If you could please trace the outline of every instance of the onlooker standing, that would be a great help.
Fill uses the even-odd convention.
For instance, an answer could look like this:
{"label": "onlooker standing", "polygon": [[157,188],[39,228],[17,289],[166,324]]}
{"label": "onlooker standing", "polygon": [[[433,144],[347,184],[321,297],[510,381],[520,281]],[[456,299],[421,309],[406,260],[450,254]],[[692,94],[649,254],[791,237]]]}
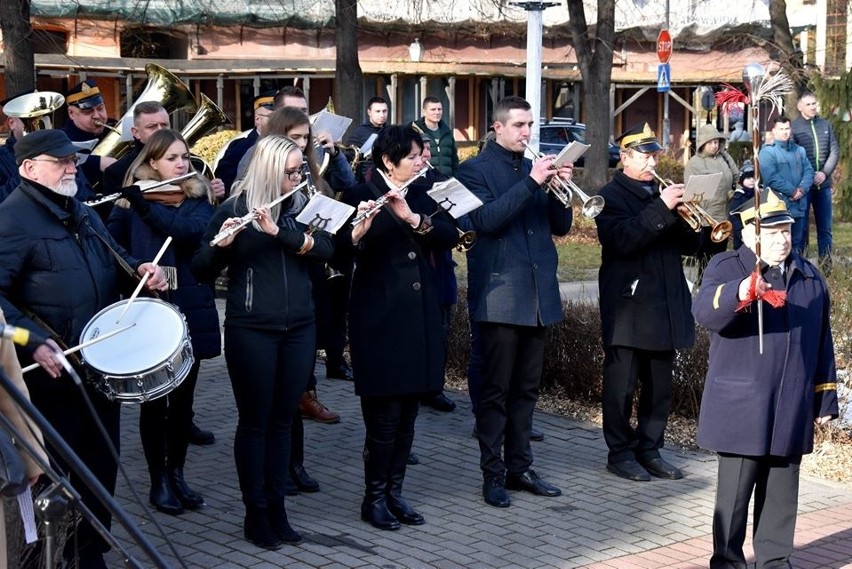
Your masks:
{"label": "onlooker standing", "polygon": [[782,115],[777,117],[770,123],[772,138],[759,152],[759,161],[762,186],[770,188],[782,195],[790,215],[794,220],[792,228],[792,241],[794,252],[801,253],[804,248],[804,233],[807,222],[807,202],[806,195],[811,187],[814,177],[813,168],[807,157],[804,149],[793,141],[790,120],[787,116]]}
{"label": "onlooker standing", "polygon": [[834,351],[830,326],[830,300],[826,282],[813,265],[791,250],[791,226],[793,222],[783,202],[770,192],[767,201],[759,207],[761,256],[765,264],[754,288],[760,290],[786,291],[786,304],[776,308],[766,302],[763,306],[763,354],[759,354],[758,310],[737,310],[741,302],[750,297],[751,276],[755,266],[755,207],[741,213],[745,246],[712,258],[694,304],[695,319],[711,332],[709,367],[702,398],[697,440],[700,446],[718,452],[718,477],[713,522],[713,552],[709,566],[713,569],[746,568],[743,546],[750,502],[754,495],[753,542],[757,568],[792,567],[789,558],[793,550],[801,457],[813,449],[814,423],[822,424],[838,416]]}
{"label": "onlooker standing", "polygon": [[[368,101],[367,108],[367,114],[368,120],[357,127],[347,138],[345,142],[348,145],[353,145],[361,148],[371,135],[379,133],[385,127],[388,117],[388,103],[381,97],[373,97]],[[369,178],[374,165],[371,157],[364,159],[359,165],[356,174],[356,182],[362,183]]]}
{"label": "onlooker standing", "polygon": [[821,267],[826,275],[830,272],[831,264],[832,234],[832,175],[839,161],[839,145],[830,123],[818,116],[817,101],[814,94],[806,91],[799,97],[797,106],[800,116],[792,121],[793,140],[804,149],[814,171],[813,185],[808,193],[805,212],[804,245],[808,245],[808,226],[807,221],[809,209],[813,208],[817,234],[819,259]]}
{"label": "onlooker standing", "polygon": [[[694,322],[690,312],[691,298],[681,265],[681,254],[694,254],[701,245],[701,234],[694,232],[675,211],[683,198],[684,186],[679,184],[657,189],[652,173],[662,149],[653,131],[646,125],[632,128],[619,137],[622,168],[599,193],[607,201],[603,211],[595,219],[602,248],[602,263],[599,274],[600,300],[604,354],[603,381],[603,432],[609,450],[607,469],[620,477],[636,481],[649,481],[651,474],[660,478],[677,479],[684,477],[681,471],[660,456],[671,403],[674,350],[690,347],[694,341]],[[642,382],[638,411],[638,427],[634,429],[630,421],[637,382]]]}
{"label": "onlooker standing", "polygon": [[425,136],[429,138],[431,154],[429,163],[446,177],[452,177],[458,169],[459,163],[457,148],[452,129],[442,119],[443,113],[442,104],[438,98],[433,96],[427,96],[422,103],[422,117],[413,122],[413,127]]}
{"label": "onlooker standing", "polygon": [[[562,320],[563,314],[556,273],[557,257],[552,235],[566,235],[572,226],[572,211],[543,189],[555,172],[551,167],[555,156],[546,156],[533,162],[523,157],[534,118],[529,102],[513,95],[498,102],[493,117],[495,140],[487,145],[477,157],[462,163],[457,178],[482,201],[483,205],[467,215],[477,234],[477,243],[468,253],[468,299],[473,320],[477,327],[482,354],[480,401],[476,421],[481,455],[480,464],[484,479],[483,494],[486,503],[496,507],[510,507],[510,500],[505,488],[524,490],[540,496],[560,496],[560,489],[542,480],[531,467],[533,459],[530,443],[533,413],[538,396],[543,364],[545,331],[547,326]],[[573,168],[563,166],[557,174],[569,179]]]}

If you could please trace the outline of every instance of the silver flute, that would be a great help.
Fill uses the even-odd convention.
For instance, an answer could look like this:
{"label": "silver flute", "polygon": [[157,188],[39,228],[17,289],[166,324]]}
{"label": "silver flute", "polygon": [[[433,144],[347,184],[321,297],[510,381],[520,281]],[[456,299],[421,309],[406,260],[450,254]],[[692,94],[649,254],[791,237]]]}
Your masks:
{"label": "silver flute", "polygon": [[[193,177],[199,174],[194,171],[170,179],[164,180],[148,185],[143,188],[140,188],[143,193]],[[83,204],[88,206],[93,207],[114,201],[122,197],[120,191],[97,199],[83,202]],[[137,180],[137,183],[132,185],[139,185]]]}
{"label": "silver flute", "polygon": [[220,242],[236,233],[258,218],[258,210],[264,208],[272,208],[302,189],[307,185],[307,181],[304,181],[288,192],[271,201],[241,217],[239,221],[234,225],[217,233],[210,242],[210,246],[215,246]]}
{"label": "silver flute", "polygon": [[[374,205],[366,209],[355,217],[351,222],[350,225],[354,227],[356,226],[378,212],[383,206],[387,204],[389,200],[388,193],[386,193],[374,200]],[[424,167],[423,169],[402,185],[399,189],[403,198],[405,197],[409,185],[411,184],[419,178],[426,174],[428,168]]]}

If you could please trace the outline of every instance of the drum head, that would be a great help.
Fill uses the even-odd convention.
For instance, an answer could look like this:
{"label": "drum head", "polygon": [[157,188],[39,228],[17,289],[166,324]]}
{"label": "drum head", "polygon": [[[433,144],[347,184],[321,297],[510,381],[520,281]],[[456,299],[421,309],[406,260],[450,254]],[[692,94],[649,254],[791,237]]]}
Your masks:
{"label": "drum head", "polygon": [[86,326],[81,335],[81,345],[111,331],[132,325],[129,329],[81,350],[82,357],[89,366],[107,375],[137,375],[162,364],[180,349],[186,337],[186,325],[182,316],[174,306],[158,299],[146,298],[136,298],[120,322],[116,321],[124,310],[127,300],[120,301],[100,311]]}

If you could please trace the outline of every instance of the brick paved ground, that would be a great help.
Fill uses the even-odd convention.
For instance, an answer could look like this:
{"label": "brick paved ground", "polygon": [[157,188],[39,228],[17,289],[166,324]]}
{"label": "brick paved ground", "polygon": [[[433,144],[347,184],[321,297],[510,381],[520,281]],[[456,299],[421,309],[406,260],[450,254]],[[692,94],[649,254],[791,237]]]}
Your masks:
{"label": "brick paved ground", "polygon": [[[405,490],[409,500],[426,518],[428,524],[384,533],[359,520],[362,479],[363,428],[351,383],[324,379],[322,364],[318,365],[320,399],[343,415],[341,423],[327,426],[306,421],[307,469],[321,482],[322,492],[293,497],[288,504],[291,522],[304,538],[302,545],[268,553],[242,540],[242,509],[231,450],[236,414],[222,358],[203,363],[196,404],[197,422],[217,435],[215,446],[191,448],[186,472],[189,482],[206,497],[206,508],[177,517],[153,513],[188,568],[248,567],[339,568],[349,567],[410,568],[627,568],[706,567],[716,464],[712,455],[674,450],[664,451],[667,458],[687,472],[685,480],[631,483],[604,472],[605,445],[598,427],[543,413],[536,414],[536,425],[546,433],[546,441],[533,444],[537,472],[563,489],[563,497],[548,499],[512,492],[513,507],[503,510],[486,506],[481,499],[477,444],[471,437],[472,419],[465,394],[450,394],[460,407],[450,415],[422,409],[414,446],[423,463],[409,468]],[[849,487],[809,479],[803,481],[797,541],[796,568],[852,568],[852,494]],[[134,489],[147,501],[148,481],[138,437],[138,407],[126,407],[123,412],[123,459]],[[179,566],[141,507],[132,503],[127,483],[119,482],[118,498],[162,552]],[[144,566],[151,566],[135,547],[130,548]],[[110,554],[110,566],[120,567],[118,555]]]}

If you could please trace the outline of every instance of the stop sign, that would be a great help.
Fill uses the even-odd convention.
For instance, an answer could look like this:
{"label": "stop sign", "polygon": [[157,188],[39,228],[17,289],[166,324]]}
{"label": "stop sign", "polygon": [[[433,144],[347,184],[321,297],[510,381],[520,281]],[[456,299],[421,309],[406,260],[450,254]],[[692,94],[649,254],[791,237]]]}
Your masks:
{"label": "stop sign", "polygon": [[668,29],[662,29],[659,33],[656,45],[658,58],[661,63],[668,63],[672,55],[673,47],[672,39]]}

